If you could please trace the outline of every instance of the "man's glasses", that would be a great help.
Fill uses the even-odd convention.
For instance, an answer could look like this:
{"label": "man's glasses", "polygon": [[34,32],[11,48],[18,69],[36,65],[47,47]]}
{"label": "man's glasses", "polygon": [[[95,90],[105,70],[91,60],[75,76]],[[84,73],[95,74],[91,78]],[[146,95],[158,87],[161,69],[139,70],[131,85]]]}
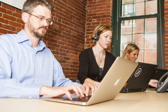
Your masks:
{"label": "man's glasses", "polygon": [[43,20],[47,20],[45,21],[50,25],[54,24],[52,23],[54,22],[50,19],[47,19],[43,16],[37,16],[30,13],[27,13],[37,18],[42,22]]}

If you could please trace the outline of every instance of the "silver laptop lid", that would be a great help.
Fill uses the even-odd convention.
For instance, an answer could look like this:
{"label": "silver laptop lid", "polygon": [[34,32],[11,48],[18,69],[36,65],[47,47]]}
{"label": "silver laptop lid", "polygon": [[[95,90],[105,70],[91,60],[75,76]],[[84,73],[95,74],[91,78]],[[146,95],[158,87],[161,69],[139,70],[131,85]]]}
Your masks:
{"label": "silver laptop lid", "polygon": [[120,91],[128,79],[134,71],[136,68],[138,64],[138,63],[133,62],[129,60],[119,57],[117,57],[115,61],[106,74],[97,90],[96,91],[92,96],[87,103],[87,105],[89,105],[105,101],[114,99]]}
{"label": "silver laptop lid", "polygon": [[[119,57],[117,57],[115,61],[108,71],[95,92],[90,98],[89,100],[85,102],[79,101],[72,101],[67,99],[67,97],[65,96],[63,97],[66,97],[65,99],[61,98],[45,98],[45,100],[58,102],[74,104],[81,105],[90,105],[106,101],[114,99],[117,95],[128,79],[136,68],[138,64],[138,63],[133,62],[123,58]],[[73,98],[75,98],[74,96]]]}

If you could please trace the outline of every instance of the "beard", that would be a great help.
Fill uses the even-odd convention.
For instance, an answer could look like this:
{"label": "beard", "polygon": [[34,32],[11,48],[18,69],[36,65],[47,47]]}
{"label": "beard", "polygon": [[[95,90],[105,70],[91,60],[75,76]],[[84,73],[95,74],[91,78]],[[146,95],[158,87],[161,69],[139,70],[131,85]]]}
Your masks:
{"label": "beard", "polygon": [[[42,26],[38,28],[32,27],[34,26],[30,23],[32,22],[29,22],[28,27],[29,31],[36,37],[40,39],[41,39],[46,35],[48,28],[44,26]],[[42,30],[40,33],[40,29],[43,28],[46,30]]]}

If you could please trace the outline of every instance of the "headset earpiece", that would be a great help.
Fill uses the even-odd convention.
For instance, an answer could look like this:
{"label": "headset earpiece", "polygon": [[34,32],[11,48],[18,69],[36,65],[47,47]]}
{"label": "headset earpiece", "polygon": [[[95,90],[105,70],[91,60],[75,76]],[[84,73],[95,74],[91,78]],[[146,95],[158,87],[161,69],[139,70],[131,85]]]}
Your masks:
{"label": "headset earpiece", "polygon": [[95,34],[94,40],[95,39],[97,42],[99,39],[99,35],[97,34],[99,29],[102,25],[97,29],[97,30]]}
{"label": "headset earpiece", "polygon": [[96,40],[96,42],[99,38],[100,37],[95,35],[94,40]]}

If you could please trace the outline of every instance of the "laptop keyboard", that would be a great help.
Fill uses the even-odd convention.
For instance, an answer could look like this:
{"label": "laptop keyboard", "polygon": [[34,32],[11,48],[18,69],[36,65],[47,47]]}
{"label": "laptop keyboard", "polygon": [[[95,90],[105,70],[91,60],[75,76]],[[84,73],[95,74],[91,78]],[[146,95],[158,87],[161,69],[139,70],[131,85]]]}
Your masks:
{"label": "laptop keyboard", "polygon": [[[81,99],[82,98],[73,98],[72,101],[78,101],[85,102],[89,100],[91,96],[86,96]],[[70,100],[67,98],[65,99],[63,100]]]}

